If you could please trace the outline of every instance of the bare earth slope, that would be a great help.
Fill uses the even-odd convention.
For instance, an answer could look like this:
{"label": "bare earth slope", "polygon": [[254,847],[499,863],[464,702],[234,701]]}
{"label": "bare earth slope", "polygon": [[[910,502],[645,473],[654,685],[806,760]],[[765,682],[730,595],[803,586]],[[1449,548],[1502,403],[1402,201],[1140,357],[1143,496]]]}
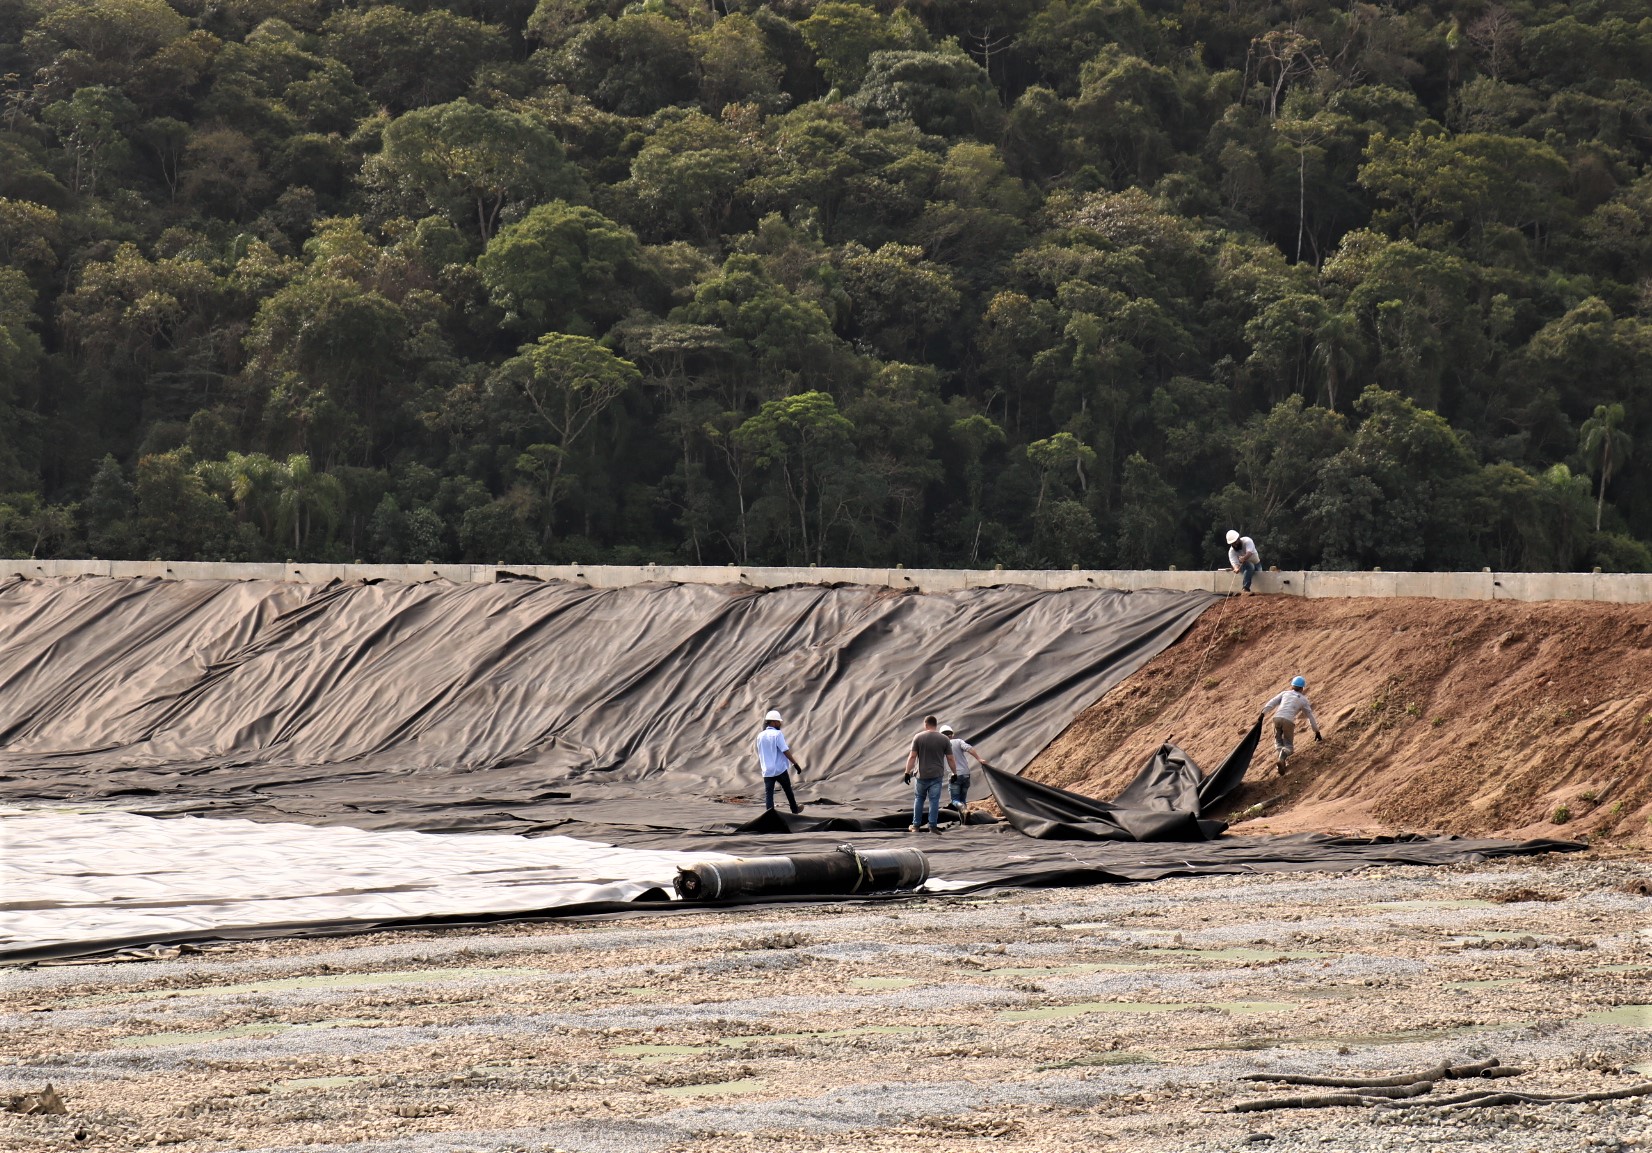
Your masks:
{"label": "bare earth slope", "polygon": [[1351,832],[1438,831],[1486,834],[1591,836],[1641,847],[1652,846],[1652,605],[1617,606],[1574,602],[1531,604],[1402,599],[1311,600],[1257,597],[1230,600],[1206,612],[1185,637],[1093,705],[1025,770],[1034,779],[1095,796],[1112,796],[1164,740],[1176,741],[1207,769],[1219,762],[1268,698],[1301,673],[1327,736],[1323,743],[1300,739],[1288,776],[1272,768],[1271,733],[1266,734],[1236,812],[1262,802],[1263,817],[1239,822],[1234,832],[1345,831]]}

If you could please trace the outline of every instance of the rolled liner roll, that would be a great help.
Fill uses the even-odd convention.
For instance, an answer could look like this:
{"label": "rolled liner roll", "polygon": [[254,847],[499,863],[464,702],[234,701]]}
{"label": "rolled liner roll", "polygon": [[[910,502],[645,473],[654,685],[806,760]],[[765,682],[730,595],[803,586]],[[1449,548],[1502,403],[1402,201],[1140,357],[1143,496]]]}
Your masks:
{"label": "rolled liner roll", "polygon": [[834,852],[748,858],[717,862],[702,862],[680,868],[674,883],[678,896],[685,900],[718,900],[745,896],[842,894],[917,888],[929,878],[927,857],[917,849],[894,849],[859,852],[846,844]]}

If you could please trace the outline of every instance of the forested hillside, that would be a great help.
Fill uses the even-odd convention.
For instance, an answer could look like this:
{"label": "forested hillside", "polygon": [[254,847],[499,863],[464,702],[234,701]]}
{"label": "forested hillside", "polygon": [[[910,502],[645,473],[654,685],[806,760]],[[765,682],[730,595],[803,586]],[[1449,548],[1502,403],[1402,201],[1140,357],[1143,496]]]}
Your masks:
{"label": "forested hillside", "polygon": [[0,0],[0,553],[138,558],[1208,566],[1219,562],[1222,529],[1243,528],[1281,566],[1652,569],[1652,3],[1173,0],[707,0]]}

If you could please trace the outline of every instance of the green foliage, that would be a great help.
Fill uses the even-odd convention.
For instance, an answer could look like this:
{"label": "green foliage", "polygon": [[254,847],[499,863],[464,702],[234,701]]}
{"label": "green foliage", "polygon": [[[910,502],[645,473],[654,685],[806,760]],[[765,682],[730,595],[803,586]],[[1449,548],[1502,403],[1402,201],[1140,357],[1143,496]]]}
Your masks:
{"label": "green foliage", "polygon": [[1001,117],[997,96],[984,70],[954,44],[941,51],[877,51],[869,57],[861,86],[851,102],[871,124],[909,123],[928,134],[951,138],[969,135],[989,135]]}
{"label": "green foliage", "polygon": [[780,488],[796,516],[797,536],[793,544],[789,525],[779,533],[802,558],[818,563],[823,559],[825,538],[844,512],[844,461],[855,430],[853,424],[841,414],[831,396],[821,392],[806,392],[764,403],[758,412],[734,432],[734,438],[758,469],[770,469],[778,476]]}
{"label": "green foliage", "polygon": [[633,559],[894,564],[1220,564],[1224,529],[1240,526],[1280,566],[1640,570],[1652,563],[1652,340],[1652,35],[1637,9],[1603,6],[1146,5],[1139,0],[999,0],[692,5],[675,0],[500,0],[499,4],[312,0],[0,0],[0,551],[21,555],[506,561]]}
{"label": "green foliage", "polygon": [[390,3],[343,9],[327,19],[322,29],[330,55],[345,65],[372,98],[397,111],[454,100],[467,91],[478,68],[484,63],[505,56],[505,40],[497,28],[452,13],[438,6],[418,13]]}
{"label": "green foliage", "polygon": [[506,311],[508,322],[534,332],[552,328],[567,332],[602,332],[628,313],[636,303],[636,292],[648,279],[636,235],[590,208],[555,201],[532,208],[524,219],[508,226],[492,239],[476,264],[495,304]]}
{"label": "green foliage", "polygon": [[365,180],[414,212],[440,211],[462,227],[475,226],[484,244],[494,234],[504,208],[515,203],[568,195],[577,188],[578,177],[565,161],[561,146],[541,124],[523,115],[485,108],[462,99],[450,103],[411,111],[384,128],[382,150],[364,169]]}
{"label": "green foliage", "polygon": [[798,25],[799,32],[817,57],[816,66],[829,84],[838,89],[858,86],[866,73],[870,58],[875,52],[927,46],[927,37],[903,8],[890,17],[871,6],[829,0],[815,6],[810,15]]}
{"label": "green foliage", "polygon": [[541,494],[544,539],[548,542],[554,529],[556,509],[564,488],[567,463],[576,444],[598,418],[641,378],[636,367],[588,337],[553,332],[522,348],[518,356],[502,365],[490,380],[490,391],[502,418],[531,435],[551,435],[555,443],[532,443],[517,460],[514,468],[526,480],[536,482]]}
{"label": "green foliage", "polygon": [[643,116],[665,107],[692,99],[697,90],[696,58],[690,32],[684,24],[656,12],[630,11],[614,20],[606,16],[579,25],[565,45],[548,60],[546,71],[551,79],[585,95],[603,109],[625,116]]}
{"label": "green foliage", "polygon": [[1629,457],[1633,442],[1623,427],[1626,418],[1623,404],[1597,405],[1593,414],[1580,428],[1579,451],[1599,475],[1599,495],[1596,508],[1595,531],[1600,532],[1605,490],[1611,478],[1614,467]]}

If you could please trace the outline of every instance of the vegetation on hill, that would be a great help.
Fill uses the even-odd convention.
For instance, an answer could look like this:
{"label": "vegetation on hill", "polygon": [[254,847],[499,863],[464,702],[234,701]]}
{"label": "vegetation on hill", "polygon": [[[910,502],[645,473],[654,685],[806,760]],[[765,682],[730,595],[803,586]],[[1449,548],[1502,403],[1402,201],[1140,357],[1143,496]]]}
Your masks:
{"label": "vegetation on hill", "polygon": [[1652,569],[1652,16],[1643,0],[1350,3],[1238,0],[640,0],[0,0],[0,553],[172,558],[1186,566],[1216,563],[1227,526],[1254,534],[1270,564],[1336,567]]}

